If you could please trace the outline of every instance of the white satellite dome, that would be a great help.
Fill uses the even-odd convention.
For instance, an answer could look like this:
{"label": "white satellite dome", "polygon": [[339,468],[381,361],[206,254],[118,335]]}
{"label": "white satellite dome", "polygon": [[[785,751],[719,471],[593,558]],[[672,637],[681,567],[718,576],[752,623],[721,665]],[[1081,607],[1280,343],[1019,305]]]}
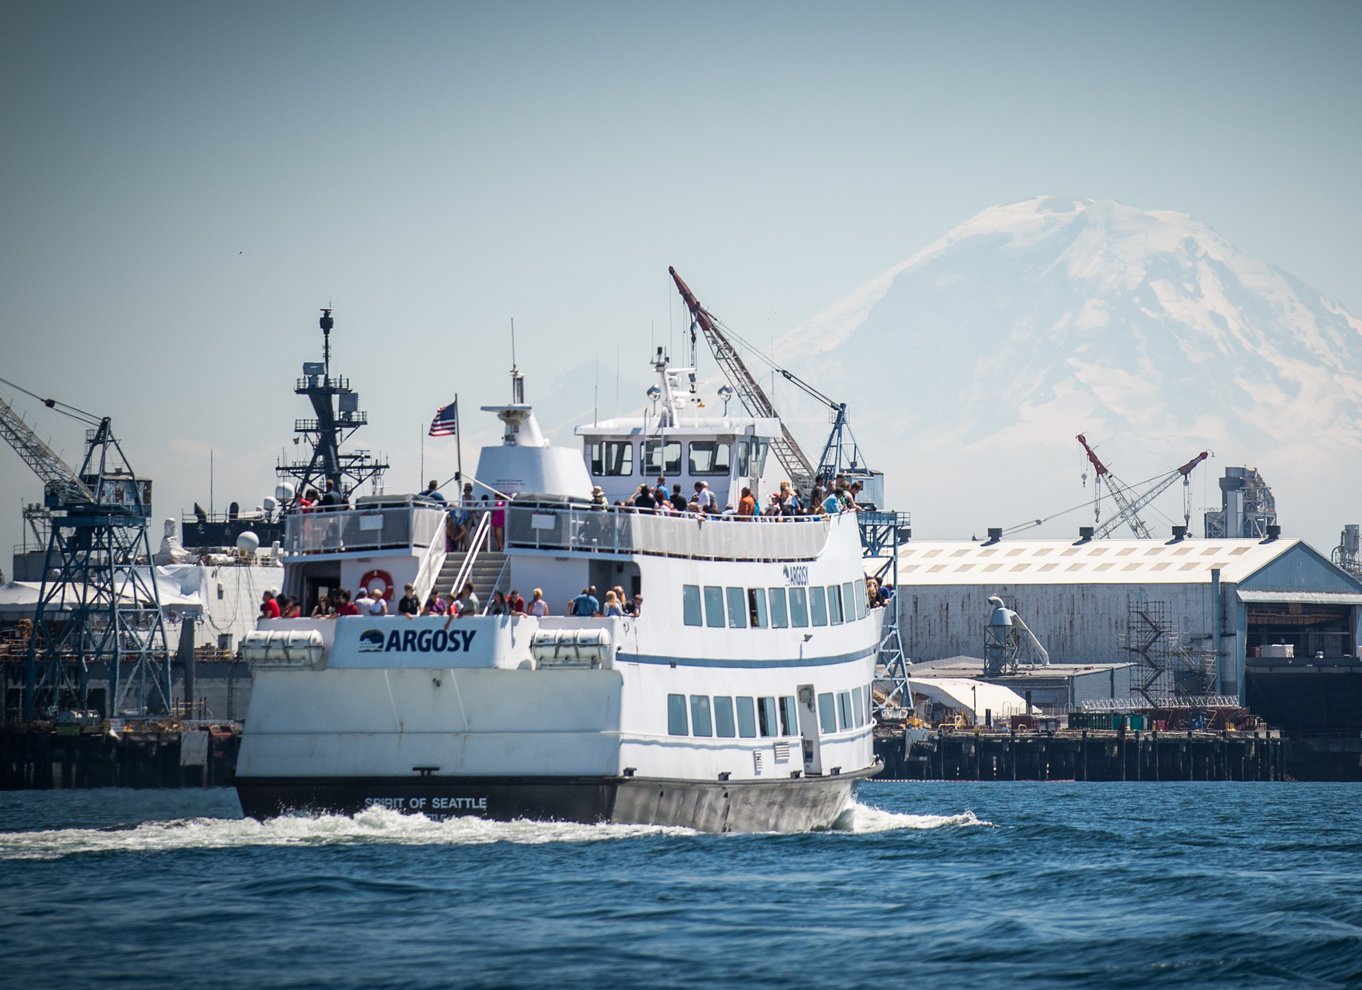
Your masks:
{"label": "white satellite dome", "polygon": [[260,537],[252,531],[247,530],[240,533],[236,540],[236,547],[244,556],[249,557],[254,556],[260,545]]}
{"label": "white satellite dome", "polygon": [[275,498],[281,503],[287,503],[293,499],[295,492],[294,486],[288,482],[282,482],[276,486],[274,494]]}

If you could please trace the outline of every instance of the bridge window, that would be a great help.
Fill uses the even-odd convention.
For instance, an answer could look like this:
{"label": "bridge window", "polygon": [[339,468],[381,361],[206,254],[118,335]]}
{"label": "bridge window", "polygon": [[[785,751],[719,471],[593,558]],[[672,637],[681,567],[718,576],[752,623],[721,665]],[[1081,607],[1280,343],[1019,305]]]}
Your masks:
{"label": "bridge window", "polygon": [[736,475],[740,478],[750,477],[751,453],[751,441],[747,438],[739,438],[736,442],[736,454],[737,468]]}
{"label": "bridge window", "polygon": [[590,469],[593,476],[627,476],[633,474],[633,443],[626,441],[597,441],[590,444]]}
{"label": "bridge window", "polygon": [[718,475],[727,477],[730,473],[730,465],[729,444],[725,442],[707,440],[703,441],[692,441],[689,445],[689,456],[688,460],[689,472],[691,476]]}
{"label": "bridge window", "polygon": [[862,726],[866,724],[864,702],[862,689],[856,689],[852,694],[853,712],[856,726]]}
{"label": "bridge window", "polygon": [[798,725],[798,715],[796,699],[794,696],[782,696],[780,700],[780,706],[781,734],[787,736],[794,736],[799,734]]}
{"label": "bridge window", "polygon": [[843,730],[853,727],[852,715],[851,692],[838,692],[838,718],[839,728]]}
{"label": "bridge window", "polygon": [[702,626],[701,596],[699,587],[692,585],[683,585],[683,621],[686,626]]}
{"label": "bridge window", "polygon": [[807,627],[809,623],[808,618],[808,603],[806,589],[795,587],[789,589],[789,601],[790,625],[796,627]]}
{"label": "bridge window", "polygon": [[726,624],[724,606],[724,593],[722,587],[712,586],[705,586],[704,591],[705,617],[707,627],[716,628],[724,628]]}
{"label": "bridge window", "polygon": [[672,476],[680,474],[682,450],[682,444],[678,441],[658,440],[645,440],[642,445],[643,474],[648,476],[663,475]]}

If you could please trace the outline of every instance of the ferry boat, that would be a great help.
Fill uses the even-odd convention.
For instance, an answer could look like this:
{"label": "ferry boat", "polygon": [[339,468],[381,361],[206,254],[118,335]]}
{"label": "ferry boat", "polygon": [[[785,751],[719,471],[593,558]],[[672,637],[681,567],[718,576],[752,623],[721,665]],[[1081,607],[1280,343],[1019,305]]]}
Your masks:
{"label": "ferry boat", "polygon": [[[375,806],[441,818],[455,815],[682,826],[709,831],[799,831],[834,827],[850,810],[855,784],[881,769],[873,753],[871,688],[885,609],[868,608],[857,514],[750,517],[722,514],[745,487],[767,497],[782,481],[770,450],[781,424],[769,418],[705,415],[692,368],[673,368],[659,349],[649,415],[579,426],[581,449],[552,446],[543,436],[513,368],[512,403],[484,408],[504,423],[502,443],[482,449],[473,483],[492,509],[476,510],[470,550],[445,554],[446,506],[415,497],[358,499],[351,508],[287,516],[284,593],[310,603],[328,589],[376,586],[394,604],[407,583],[423,601],[431,587],[458,590],[480,573],[478,614],[460,617],[346,616],[330,619],[263,620],[241,646],[255,679],[234,783],[245,813],[258,819],[293,812],[353,813]],[[661,479],[689,494],[703,481],[718,502],[715,512],[657,513],[622,505],[640,485]],[[618,587],[642,602],[635,615],[566,615],[568,603],[585,589]],[[515,588],[527,599],[539,588],[553,614],[489,614],[491,593]]]}

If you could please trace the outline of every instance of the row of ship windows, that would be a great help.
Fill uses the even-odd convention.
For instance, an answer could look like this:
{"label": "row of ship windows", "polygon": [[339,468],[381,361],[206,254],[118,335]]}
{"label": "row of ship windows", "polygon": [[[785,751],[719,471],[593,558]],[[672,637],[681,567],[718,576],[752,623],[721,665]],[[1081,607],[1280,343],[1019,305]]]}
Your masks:
{"label": "row of ship windows", "polygon": [[[668,733],[675,736],[734,738],[791,737],[800,735],[796,697],[792,696],[772,697],[719,696],[668,694]],[[822,693],[817,696],[820,730],[826,734],[867,725],[871,717],[870,686],[848,691]]]}
{"label": "row of ship windows", "polygon": [[[685,445],[687,474],[691,476],[730,476],[732,466],[729,443],[715,440],[694,440]],[[587,446],[592,476],[629,476],[634,474],[634,444],[630,441],[594,441]],[[679,440],[643,440],[639,446],[640,475],[650,477],[660,475],[671,477],[682,475],[683,445]],[[769,449],[769,440],[753,438],[738,438],[735,442],[738,477],[761,476]]]}
{"label": "row of ship windows", "polygon": [[839,585],[800,587],[753,588],[683,585],[683,617],[685,625],[718,628],[779,628],[835,625],[866,617],[868,606],[864,585],[852,580]]}

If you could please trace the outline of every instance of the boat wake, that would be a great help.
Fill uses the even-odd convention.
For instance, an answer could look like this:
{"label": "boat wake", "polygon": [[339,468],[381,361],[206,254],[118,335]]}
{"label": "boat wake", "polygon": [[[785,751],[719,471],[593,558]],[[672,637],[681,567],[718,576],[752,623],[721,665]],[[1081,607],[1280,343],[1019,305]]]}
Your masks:
{"label": "boat wake", "polygon": [[992,822],[978,818],[973,811],[968,810],[954,815],[917,815],[883,810],[857,801],[839,823],[839,830],[859,834],[867,834],[906,830],[929,830],[945,828],[984,827],[994,827]]}
{"label": "boat wake", "polygon": [[0,860],[58,859],[75,855],[128,852],[141,854],[198,849],[254,847],[354,845],[482,845],[501,842],[522,845],[595,842],[663,835],[694,835],[691,829],[658,826],[520,821],[501,822],[469,817],[435,820],[374,807],[352,816],[288,816],[268,820],[199,818],[145,823],[132,827],[112,829],[72,829],[0,833]]}

